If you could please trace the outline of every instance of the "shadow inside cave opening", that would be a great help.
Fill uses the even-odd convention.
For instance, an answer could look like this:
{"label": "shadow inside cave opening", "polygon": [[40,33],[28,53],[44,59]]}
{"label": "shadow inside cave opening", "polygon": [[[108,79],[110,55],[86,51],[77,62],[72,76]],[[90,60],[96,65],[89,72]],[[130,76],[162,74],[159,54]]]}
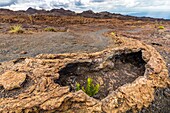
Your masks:
{"label": "shadow inside cave opening", "polygon": [[[74,92],[75,90],[76,92],[76,83],[80,83],[80,85],[85,87],[86,85],[87,78],[92,78],[94,83],[96,84],[99,83],[100,85],[99,92],[93,97],[100,100],[104,98],[109,94],[115,90],[119,87],[125,84],[133,82],[134,80],[140,76],[143,76],[145,71],[145,66],[146,62],[142,59],[142,53],[140,50],[139,52],[129,53],[128,54],[124,53],[119,55],[112,55],[114,56],[108,58],[106,61],[99,62],[96,60],[91,61],[93,62],[80,62],[70,63],[68,64],[63,68],[59,71],[60,76],[59,79],[55,80],[55,84],[56,83],[62,86],[70,86],[70,91]],[[97,68],[104,62],[105,62],[104,67],[100,68]]]}

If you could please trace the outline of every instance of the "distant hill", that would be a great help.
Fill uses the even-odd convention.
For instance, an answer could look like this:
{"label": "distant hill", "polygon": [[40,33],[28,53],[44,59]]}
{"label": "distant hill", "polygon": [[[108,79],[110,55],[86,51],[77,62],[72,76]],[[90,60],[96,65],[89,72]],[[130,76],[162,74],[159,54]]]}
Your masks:
{"label": "distant hill", "polygon": [[[25,11],[14,11],[7,9],[0,9],[0,14],[14,14],[12,15],[16,14],[20,15],[24,14],[35,15],[47,15],[64,16],[80,16],[88,18],[106,19],[116,18],[126,20],[124,19],[140,20],[165,20],[167,19],[159,18],[158,18],[144,17],[141,15],[147,15],[145,14],[138,14],[136,13],[130,14],[134,16],[132,16],[119,14],[107,12],[107,11],[96,13],[91,10],[84,11],[81,13],[77,13],[73,11],[69,10],[66,10],[62,8],[58,9],[46,10],[39,10],[29,7],[31,8],[29,8]],[[142,17],[137,17],[137,16],[141,16]]]}

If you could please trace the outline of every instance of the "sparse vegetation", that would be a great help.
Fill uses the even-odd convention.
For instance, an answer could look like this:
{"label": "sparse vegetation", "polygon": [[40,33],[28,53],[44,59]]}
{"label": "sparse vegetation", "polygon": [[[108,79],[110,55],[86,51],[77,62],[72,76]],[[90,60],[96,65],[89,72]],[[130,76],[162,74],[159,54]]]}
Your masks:
{"label": "sparse vegetation", "polygon": [[81,86],[78,82],[76,85],[76,91],[80,90],[80,89],[86,93],[88,95],[92,97],[93,96],[98,93],[100,85],[98,84],[94,85],[93,82],[94,81],[90,78],[87,79],[87,84],[85,89],[82,85],[82,88]]}
{"label": "sparse vegetation", "polygon": [[15,26],[11,26],[10,29],[9,33],[24,33],[24,30],[23,30],[21,25],[13,25]]}
{"label": "sparse vegetation", "polygon": [[116,32],[111,32],[111,36],[112,34],[114,37],[115,33]]}
{"label": "sparse vegetation", "polygon": [[56,32],[56,29],[51,27],[47,28],[46,28],[43,30],[50,32],[48,31],[52,32]]}
{"label": "sparse vegetation", "polygon": [[159,26],[158,29],[165,29],[165,27],[163,26]]}
{"label": "sparse vegetation", "polygon": [[32,25],[34,23],[33,20],[33,19],[32,15],[28,15],[28,17]]}
{"label": "sparse vegetation", "polygon": [[82,88],[81,87],[79,83],[76,83],[76,91],[78,91]]}

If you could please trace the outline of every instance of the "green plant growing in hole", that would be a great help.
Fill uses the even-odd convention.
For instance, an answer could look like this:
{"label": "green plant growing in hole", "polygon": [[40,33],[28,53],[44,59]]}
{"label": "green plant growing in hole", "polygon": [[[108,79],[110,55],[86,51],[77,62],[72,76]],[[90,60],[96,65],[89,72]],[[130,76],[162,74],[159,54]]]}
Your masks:
{"label": "green plant growing in hole", "polygon": [[94,81],[90,78],[87,79],[87,84],[85,89],[82,85],[82,88],[81,85],[78,83],[76,83],[76,91],[81,90],[85,92],[85,93],[91,97],[92,97],[99,92],[99,89],[100,85],[98,84],[94,85],[93,82]]}
{"label": "green plant growing in hole", "polygon": [[56,32],[56,29],[51,27],[46,28],[44,29],[45,31]]}
{"label": "green plant growing in hole", "polygon": [[158,29],[165,29],[165,27],[163,26],[159,26]]}
{"label": "green plant growing in hole", "polygon": [[76,83],[76,91],[78,91],[82,88],[81,87],[79,83]]}
{"label": "green plant growing in hole", "polygon": [[24,30],[23,30],[21,25],[13,25],[15,26],[11,26],[10,29],[9,33],[24,33]]}

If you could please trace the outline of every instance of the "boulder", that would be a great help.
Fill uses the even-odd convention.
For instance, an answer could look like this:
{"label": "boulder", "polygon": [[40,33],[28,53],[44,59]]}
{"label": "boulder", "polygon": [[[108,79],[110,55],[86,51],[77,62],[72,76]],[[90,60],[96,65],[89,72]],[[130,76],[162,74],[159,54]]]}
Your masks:
{"label": "boulder", "polygon": [[16,88],[20,88],[22,84],[25,80],[26,78],[26,74],[24,73],[20,73],[13,71],[7,71],[1,75],[0,76],[0,86],[3,86],[5,90],[12,90]]}

